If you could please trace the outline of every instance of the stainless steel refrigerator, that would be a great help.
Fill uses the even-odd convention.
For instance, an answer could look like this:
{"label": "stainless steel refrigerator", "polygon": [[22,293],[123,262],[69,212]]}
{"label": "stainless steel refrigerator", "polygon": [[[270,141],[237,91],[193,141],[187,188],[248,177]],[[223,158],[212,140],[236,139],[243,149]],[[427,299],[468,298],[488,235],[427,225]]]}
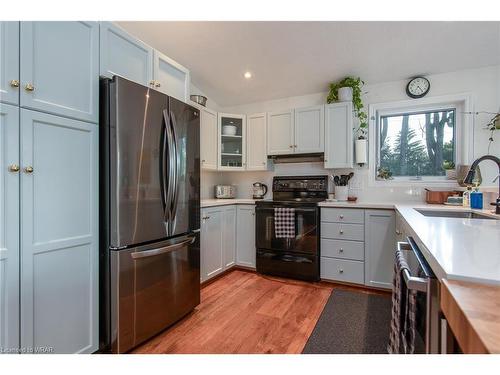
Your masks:
{"label": "stainless steel refrigerator", "polygon": [[194,309],[200,303],[200,248],[199,244],[200,216],[199,110],[155,90],[116,76],[112,79],[100,79],[100,122],[101,242],[100,263],[101,285],[100,317],[101,351],[126,352],[173,324]]}

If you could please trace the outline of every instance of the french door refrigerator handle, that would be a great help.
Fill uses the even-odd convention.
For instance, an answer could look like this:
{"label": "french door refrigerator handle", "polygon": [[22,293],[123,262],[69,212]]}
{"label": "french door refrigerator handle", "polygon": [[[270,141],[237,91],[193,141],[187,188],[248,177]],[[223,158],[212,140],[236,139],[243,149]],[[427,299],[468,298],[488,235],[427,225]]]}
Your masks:
{"label": "french door refrigerator handle", "polygon": [[174,176],[175,174],[174,181],[173,198],[171,210],[172,232],[175,228],[175,220],[177,208],[178,199],[179,191],[179,179],[180,163],[180,159],[178,154],[177,143],[177,137],[175,129],[176,123],[174,112],[170,112],[170,116],[171,128],[173,138],[174,162],[175,167],[174,170]]}
{"label": "french door refrigerator handle", "polygon": [[[166,159],[167,139],[166,127],[168,123],[164,112],[164,119],[165,125],[162,129],[160,144],[160,166],[159,164],[160,172],[160,192],[164,214],[168,205],[167,198],[167,193],[166,180],[165,178],[167,174],[167,163]],[[165,220],[165,213],[164,218]]]}
{"label": "french door refrigerator handle", "polygon": [[155,256],[171,252],[191,244],[196,240],[196,237],[189,237],[185,240],[168,246],[155,249],[132,253],[131,256],[134,260]]}
{"label": "french door refrigerator handle", "polygon": [[[412,276],[409,270],[405,268],[402,271],[403,278],[408,289],[413,290],[419,291],[427,293],[428,289],[429,279]],[[406,242],[398,242],[397,247],[397,252],[401,252],[405,250],[408,251],[412,251],[410,244]]]}
{"label": "french door refrigerator handle", "polygon": [[[166,207],[164,215],[165,219],[165,222],[167,222],[167,227],[170,228],[170,224],[172,219],[171,214],[171,209],[173,190],[173,186],[172,188],[174,178],[172,165],[173,153],[172,138],[170,124],[170,119],[168,111],[164,109],[163,114],[166,125],[165,129],[165,133],[167,142],[166,147],[168,148],[167,152],[164,151],[167,156],[167,175],[163,177],[168,179],[165,184],[167,189],[166,194]],[[169,235],[171,235],[170,229],[169,230]]]}

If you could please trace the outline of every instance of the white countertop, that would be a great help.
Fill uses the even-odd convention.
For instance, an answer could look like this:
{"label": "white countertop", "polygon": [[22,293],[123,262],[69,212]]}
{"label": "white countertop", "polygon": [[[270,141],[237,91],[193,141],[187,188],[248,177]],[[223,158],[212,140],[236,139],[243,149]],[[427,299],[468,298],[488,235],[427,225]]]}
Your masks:
{"label": "white countertop", "polygon": [[461,207],[434,205],[396,205],[396,210],[401,213],[404,219],[416,236],[415,240],[424,256],[436,275],[440,279],[444,278],[454,280],[460,280],[500,285],[500,220],[453,218],[431,217],[422,215],[415,209],[422,208],[429,210],[456,210],[480,212],[491,216],[498,217],[489,210],[472,210]]}
{"label": "white countertop", "polygon": [[200,203],[200,204],[202,208],[209,207],[228,205],[243,204],[248,204],[252,205],[256,203],[254,199],[240,199],[236,198],[234,199],[202,199]]}
{"label": "white countertop", "polygon": [[[416,238],[414,238],[427,261],[439,279],[460,280],[500,285],[500,220],[453,218],[431,217],[419,213],[416,209],[438,210],[469,211],[479,212],[494,217],[500,217],[489,210],[472,210],[458,206],[434,205],[422,203],[398,203],[361,201],[353,202],[334,202],[326,201],[320,203],[320,207],[331,207],[369,209],[394,209],[400,212]],[[207,207],[238,204],[256,204],[254,199],[206,199],[201,201],[201,207]]]}

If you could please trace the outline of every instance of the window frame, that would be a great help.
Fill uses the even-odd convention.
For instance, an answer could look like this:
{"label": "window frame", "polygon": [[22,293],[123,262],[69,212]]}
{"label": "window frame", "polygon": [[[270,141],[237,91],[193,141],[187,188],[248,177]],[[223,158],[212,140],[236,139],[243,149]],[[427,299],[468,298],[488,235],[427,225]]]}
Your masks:
{"label": "window frame", "polygon": [[443,110],[455,108],[455,126],[454,130],[455,146],[455,164],[469,164],[469,155],[472,155],[473,137],[473,117],[464,113],[472,111],[472,100],[469,93],[432,97],[419,99],[390,102],[369,104],[369,186],[407,186],[424,185],[457,186],[456,180],[446,180],[446,176],[422,176],[418,179],[410,177],[397,176],[390,180],[381,180],[377,179],[377,171],[379,162],[380,146],[380,120],[381,116],[411,113]]}

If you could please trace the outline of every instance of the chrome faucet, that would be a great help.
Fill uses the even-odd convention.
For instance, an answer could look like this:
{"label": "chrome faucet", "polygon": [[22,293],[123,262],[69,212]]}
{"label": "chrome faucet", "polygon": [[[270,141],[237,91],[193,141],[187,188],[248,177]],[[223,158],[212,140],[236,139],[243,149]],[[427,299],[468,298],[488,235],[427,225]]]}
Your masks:
{"label": "chrome faucet", "polygon": [[[473,162],[470,169],[467,174],[467,175],[464,180],[464,183],[468,185],[472,185],[475,172],[477,166],[481,161],[486,160],[491,160],[497,163],[499,170],[499,176],[500,174],[500,158],[497,157],[492,155],[484,155]],[[495,213],[500,215],[500,178],[496,177],[494,181],[499,180],[499,193],[495,203],[491,203],[491,205],[495,205],[496,207]]]}

